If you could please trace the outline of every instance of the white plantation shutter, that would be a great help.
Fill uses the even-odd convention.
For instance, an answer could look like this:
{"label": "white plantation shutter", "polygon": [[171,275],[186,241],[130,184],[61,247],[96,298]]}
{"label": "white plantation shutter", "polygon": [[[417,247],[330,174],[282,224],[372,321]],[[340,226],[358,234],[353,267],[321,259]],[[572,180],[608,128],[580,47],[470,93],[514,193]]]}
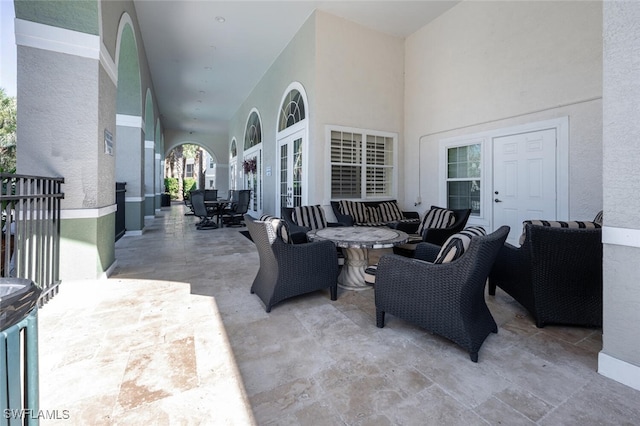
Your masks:
{"label": "white plantation shutter", "polygon": [[335,128],[330,131],[331,181],[331,199],[359,199],[393,197],[394,193],[394,153],[397,139],[395,135],[384,134],[377,132],[362,130],[346,130]]}

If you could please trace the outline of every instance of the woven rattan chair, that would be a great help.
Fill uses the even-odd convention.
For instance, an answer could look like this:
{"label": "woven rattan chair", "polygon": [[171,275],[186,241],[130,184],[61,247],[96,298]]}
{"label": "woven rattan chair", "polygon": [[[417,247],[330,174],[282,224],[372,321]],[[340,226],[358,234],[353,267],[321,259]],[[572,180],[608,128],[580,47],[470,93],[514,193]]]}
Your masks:
{"label": "woven rattan chair", "polygon": [[260,267],[251,287],[251,294],[255,293],[261,299],[265,306],[266,312],[270,312],[273,305],[288,298],[323,289],[329,289],[331,300],[337,300],[337,287],[338,263],[335,245],[330,241],[322,241],[300,244],[293,244],[285,243],[274,228],[271,221],[257,221],[249,215],[245,215],[244,220],[252,239],[258,250],[260,261]]}
{"label": "woven rattan chair", "polygon": [[396,255],[383,255],[378,264],[375,287],[376,322],[378,327],[384,327],[386,313],[415,324],[450,340],[468,351],[473,362],[477,362],[479,349],[490,332],[497,333],[497,326],[485,302],[484,290],[486,279],[498,254],[506,239],[510,227],[503,226],[489,235],[474,237],[471,241],[469,247],[461,257],[449,263],[437,264],[428,263],[435,258],[441,247],[428,243],[418,243],[414,259]]}
{"label": "woven rattan chair", "polygon": [[534,319],[537,327],[542,327],[546,324],[557,324],[596,327],[602,327],[603,281],[603,252],[601,238],[602,234],[601,229],[586,229],[558,228],[525,224],[525,240],[520,248],[506,243],[501,250],[489,276],[489,295],[495,295],[496,286],[501,288],[527,309]]}

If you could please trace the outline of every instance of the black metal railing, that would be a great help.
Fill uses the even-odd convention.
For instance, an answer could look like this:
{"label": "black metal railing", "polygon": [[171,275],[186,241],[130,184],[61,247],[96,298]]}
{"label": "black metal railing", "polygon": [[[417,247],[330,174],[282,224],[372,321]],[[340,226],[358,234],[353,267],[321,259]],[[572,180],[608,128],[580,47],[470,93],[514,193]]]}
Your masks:
{"label": "black metal railing", "polygon": [[124,235],[126,231],[125,217],[125,204],[126,182],[116,182],[116,204],[117,208],[116,212],[115,231],[115,241],[117,241]]}
{"label": "black metal railing", "polygon": [[57,293],[59,284],[60,244],[60,204],[65,195],[61,190],[64,178],[56,178],[0,173],[1,187],[0,197],[2,242],[2,252],[0,256],[0,276],[24,278],[32,280],[42,288],[41,306]]}

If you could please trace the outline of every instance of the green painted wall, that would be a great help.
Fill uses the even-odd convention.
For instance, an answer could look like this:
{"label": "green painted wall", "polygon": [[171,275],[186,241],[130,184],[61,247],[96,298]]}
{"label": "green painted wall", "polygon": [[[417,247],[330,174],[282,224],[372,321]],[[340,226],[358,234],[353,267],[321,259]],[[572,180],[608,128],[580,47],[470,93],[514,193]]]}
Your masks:
{"label": "green painted wall", "polygon": [[16,18],[81,32],[94,35],[99,35],[98,4],[97,0],[49,0],[45,1],[39,0],[18,0],[14,1]]}
{"label": "green painted wall", "polygon": [[125,204],[125,219],[126,227],[127,231],[141,231],[144,227],[144,201],[140,202],[134,201],[127,201]]}
{"label": "green painted wall", "polygon": [[137,116],[142,116],[142,101],[141,84],[140,67],[138,57],[138,52],[132,28],[128,25],[123,29],[118,62],[117,112],[119,114],[123,114]]}
{"label": "green painted wall", "polygon": [[115,212],[98,218],[68,219],[61,220],[61,244],[60,267],[60,277],[62,281],[71,280],[94,279],[101,276],[115,261],[115,248],[114,244],[115,234]]}

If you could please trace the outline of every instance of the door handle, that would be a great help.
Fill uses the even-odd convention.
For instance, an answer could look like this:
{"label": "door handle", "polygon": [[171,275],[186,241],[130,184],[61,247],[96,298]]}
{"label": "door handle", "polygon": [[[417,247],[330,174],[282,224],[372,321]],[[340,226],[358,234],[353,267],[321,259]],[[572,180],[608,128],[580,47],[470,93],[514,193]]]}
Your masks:
{"label": "door handle", "polygon": [[495,201],[493,202],[499,203],[503,201],[497,198],[493,200]]}

